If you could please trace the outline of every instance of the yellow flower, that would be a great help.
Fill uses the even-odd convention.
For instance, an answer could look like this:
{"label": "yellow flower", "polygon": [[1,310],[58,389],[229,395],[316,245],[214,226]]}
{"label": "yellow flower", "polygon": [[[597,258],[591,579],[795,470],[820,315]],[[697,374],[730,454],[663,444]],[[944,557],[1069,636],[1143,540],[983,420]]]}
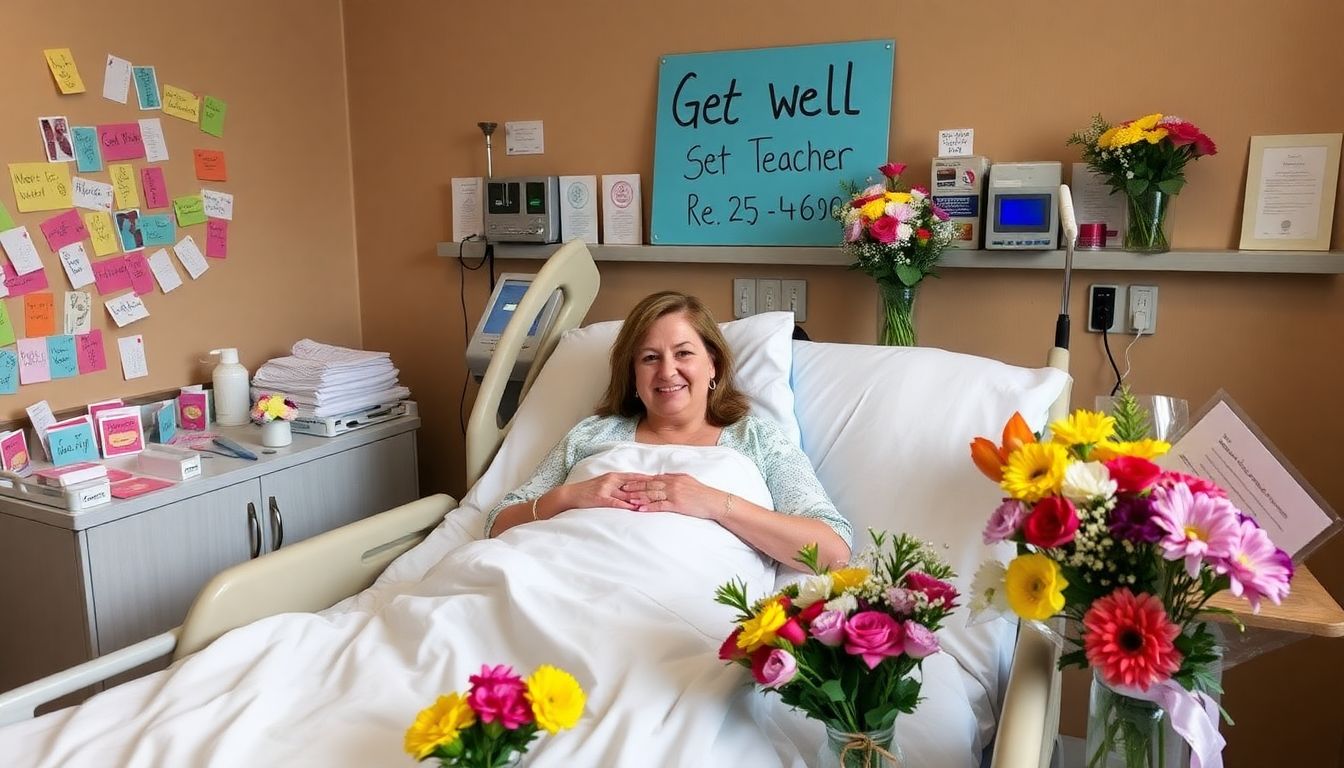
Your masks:
{"label": "yellow flower", "polygon": [[1111,148],[1114,137],[1119,130],[1119,126],[1113,126],[1107,130],[1098,138],[1097,143],[1098,148],[1103,149]]}
{"label": "yellow flower", "polygon": [[1159,129],[1143,132],[1142,137],[1145,140],[1150,144],[1157,144],[1168,135],[1168,130],[1165,128],[1159,128]]}
{"label": "yellow flower", "polygon": [[288,409],[284,402],[283,398],[277,397],[269,397],[265,402],[265,410],[266,414],[274,418],[279,419],[283,418],[287,413]]}
{"label": "yellow flower", "polygon": [[830,572],[834,594],[842,593],[847,588],[856,587],[864,583],[870,577],[870,572],[867,568],[855,567],[847,567]]}
{"label": "yellow flower", "polygon": [[1010,454],[1006,463],[1001,487],[1012,497],[1025,502],[1034,502],[1045,496],[1059,491],[1068,461],[1068,454],[1064,446],[1054,443],[1029,443],[1021,446]]}
{"label": "yellow flower", "polygon": [[907,192],[889,192],[884,195],[886,200],[900,204],[909,203],[911,199],[911,195]]}
{"label": "yellow flower", "polygon": [[1143,130],[1132,124],[1131,125],[1120,127],[1112,137],[1111,144],[1111,148],[1121,148],[1135,143],[1143,139]]}
{"label": "yellow flower", "polygon": [[770,643],[775,639],[777,630],[787,622],[787,615],[781,602],[777,599],[773,599],[764,604],[758,613],[752,618],[742,622],[742,631],[737,640],[737,646],[749,652],[754,651],[762,646]]}
{"label": "yellow flower", "polygon": [[1005,588],[1006,598],[1011,608],[1021,617],[1030,620],[1045,620],[1062,610],[1065,603],[1063,592],[1068,585],[1057,563],[1043,554],[1033,553],[1019,556],[1009,563],[1005,578]]}
{"label": "yellow flower", "polygon": [[1066,446],[1094,444],[1113,436],[1115,422],[1114,418],[1101,412],[1082,410],[1078,410],[1066,418],[1049,425],[1053,441]]}
{"label": "yellow flower", "polygon": [[548,665],[542,665],[525,682],[527,693],[537,725],[552,734],[573,727],[582,715],[586,700],[585,694],[575,678],[564,670]]}
{"label": "yellow flower", "polygon": [[1099,443],[1092,449],[1091,458],[1098,461],[1107,461],[1120,456],[1128,456],[1146,459],[1152,459],[1167,453],[1171,447],[1169,442],[1145,438],[1138,441],[1130,442],[1106,440]]}
{"label": "yellow flower", "polygon": [[1156,128],[1157,124],[1164,116],[1160,113],[1153,113],[1134,120],[1130,125],[1144,131],[1151,131]]}
{"label": "yellow flower", "polygon": [[468,704],[466,697],[453,692],[445,696],[440,696],[434,705],[421,711],[405,734],[404,749],[418,760],[423,760],[442,745],[449,745],[458,739],[460,731],[475,724],[475,714]]}
{"label": "yellow flower", "polygon": [[885,199],[880,198],[864,204],[860,209],[860,214],[869,221],[875,220],[884,214],[887,203]]}

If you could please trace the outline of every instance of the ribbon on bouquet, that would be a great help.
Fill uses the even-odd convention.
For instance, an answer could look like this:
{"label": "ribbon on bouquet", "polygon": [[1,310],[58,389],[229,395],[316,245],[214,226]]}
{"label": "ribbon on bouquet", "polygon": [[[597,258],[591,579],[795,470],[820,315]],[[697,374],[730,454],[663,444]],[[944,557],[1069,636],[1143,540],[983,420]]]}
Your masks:
{"label": "ribbon on bouquet", "polygon": [[1199,691],[1189,691],[1172,679],[1150,687],[1148,691],[1126,686],[1109,686],[1121,695],[1154,703],[1169,714],[1174,731],[1191,747],[1191,768],[1223,768],[1222,751],[1225,745],[1225,740],[1218,731],[1218,707],[1211,697]]}
{"label": "ribbon on bouquet", "polygon": [[849,739],[842,749],[840,756],[841,765],[846,765],[846,758],[852,751],[864,759],[863,768],[879,768],[882,764],[878,758],[885,758],[893,768],[903,768],[897,756],[879,745],[868,735],[861,733],[851,733],[846,735]]}

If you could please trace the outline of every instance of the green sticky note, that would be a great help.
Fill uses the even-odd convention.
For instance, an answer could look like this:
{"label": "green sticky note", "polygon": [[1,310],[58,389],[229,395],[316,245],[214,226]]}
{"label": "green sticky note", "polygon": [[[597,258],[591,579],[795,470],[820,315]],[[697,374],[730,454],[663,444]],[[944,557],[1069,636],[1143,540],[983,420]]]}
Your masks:
{"label": "green sticky note", "polygon": [[0,201],[0,231],[5,231],[12,229],[16,226],[4,204],[3,201]]}
{"label": "green sticky note", "polygon": [[173,199],[173,206],[179,227],[185,227],[205,223],[206,219],[202,195],[193,195]]}
{"label": "green sticky note", "polygon": [[13,325],[10,318],[6,304],[0,300],[0,346],[6,346],[15,343],[16,337]]}
{"label": "green sticky note", "polygon": [[200,123],[201,131],[217,137],[223,138],[223,126],[228,105],[223,101],[212,96],[206,95],[203,101]]}

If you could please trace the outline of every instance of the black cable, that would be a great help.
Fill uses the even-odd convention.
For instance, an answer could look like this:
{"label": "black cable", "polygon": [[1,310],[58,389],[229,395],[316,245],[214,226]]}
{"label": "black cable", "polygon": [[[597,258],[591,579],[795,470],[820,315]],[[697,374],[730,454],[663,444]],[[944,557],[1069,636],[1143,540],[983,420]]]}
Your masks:
{"label": "black cable", "polygon": [[1116,382],[1110,393],[1111,396],[1114,396],[1122,384],[1122,377],[1115,359],[1109,346],[1108,335],[1107,330],[1103,328],[1101,332],[1105,351],[1116,378]]}
{"label": "black cable", "polygon": [[[493,245],[486,241],[485,252],[474,266],[469,265],[464,254],[464,249],[467,242],[485,239],[478,235],[471,235],[459,242],[459,253],[457,258],[459,266],[459,284],[460,304],[462,312],[464,355],[470,336],[467,317],[467,309],[465,295],[466,271],[478,271],[489,262],[490,268],[491,292],[494,288]],[[464,379],[460,393],[459,406],[459,420],[461,432],[465,437],[466,431],[465,408],[465,394],[470,381],[470,372],[469,368],[464,371]]]}

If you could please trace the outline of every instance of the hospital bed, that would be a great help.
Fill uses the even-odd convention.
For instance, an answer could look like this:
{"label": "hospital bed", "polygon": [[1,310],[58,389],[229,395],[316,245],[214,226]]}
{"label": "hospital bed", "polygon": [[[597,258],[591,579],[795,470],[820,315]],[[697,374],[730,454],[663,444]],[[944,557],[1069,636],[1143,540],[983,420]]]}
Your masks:
{"label": "hospital bed", "polygon": [[[180,627],[0,696],[0,732],[0,754],[8,749],[69,750],[81,727],[95,737],[115,731],[107,713],[160,712],[163,690],[199,688],[224,677],[221,690],[246,689],[251,675],[277,675],[260,652],[352,623],[374,623],[378,611],[424,598],[415,585],[438,577],[444,559],[480,538],[485,511],[529,473],[546,450],[588,410],[605,382],[605,354],[617,328],[613,322],[578,328],[598,289],[598,273],[586,248],[577,242],[564,246],[543,266],[499,342],[469,421],[466,457],[469,492],[462,502],[441,494],[424,498],[221,572],[203,589]],[[865,526],[905,530],[948,544],[949,559],[959,571],[964,594],[977,564],[992,553],[980,543],[980,530],[997,497],[995,488],[976,476],[965,447],[973,435],[992,434],[1012,410],[1021,409],[1035,429],[1068,404],[1068,376],[1059,370],[1020,368],[949,352],[790,341],[791,317],[777,313],[725,325],[725,333],[741,360],[737,371],[756,408],[792,427],[838,507],[851,518],[860,544]],[[924,667],[927,701],[913,717],[898,719],[898,734],[908,755],[921,756],[950,744],[956,756],[929,765],[979,764],[981,756],[998,768],[1043,768],[1048,765],[1058,722],[1059,680],[1056,649],[1039,634],[999,622],[962,628],[959,613],[944,632],[945,650]],[[796,734],[820,727],[792,713],[765,712],[775,697],[752,693],[739,679],[731,692],[698,679],[696,691],[735,697],[735,718],[747,710],[765,735],[794,743],[778,750],[780,765],[811,763],[810,741]],[[541,339],[516,416],[501,427],[496,412],[529,321],[556,289],[564,296],[555,321]],[[174,663],[168,670],[121,686],[76,708],[31,721],[37,707],[171,653]],[[395,645],[415,672],[431,667],[445,679],[432,685],[439,693],[466,685],[465,674],[425,651],[428,635]],[[247,720],[260,705],[250,701],[233,713],[235,728],[211,735],[212,748],[228,749]],[[333,645],[331,674],[344,681],[350,654],[372,653],[356,639]],[[385,719],[382,735],[404,728],[415,712],[380,706],[366,716]],[[235,679],[218,661],[232,644],[251,666]],[[294,748],[276,728],[261,741],[277,755]],[[622,710],[616,728],[638,729],[638,716]],[[376,754],[384,765],[399,745],[399,733]],[[586,738],[596,740],[610,730],[600,721],[590,725]],[[929,721],[902,736],[903,722],[917,723],[927,708]],[[620,748],[611,748],[603,764],[623,764]],[[170,743],[153,754],[156,762],[177,754]],[[425,707],[433,698],[419,694],[408,698]],[[477,657],[460,669],[501,659]],[[456,566],[466,574],[475,563],[470,558]],[[658,723],[670,728],[676,719],[667,713]],[[140,748],[161,736],[147,731]],[[687,691],[672,691],[673,703],[687,697]],[[526,398],[535,385],[546,397]],[[195,721],[179,712],[183,729]]]}

